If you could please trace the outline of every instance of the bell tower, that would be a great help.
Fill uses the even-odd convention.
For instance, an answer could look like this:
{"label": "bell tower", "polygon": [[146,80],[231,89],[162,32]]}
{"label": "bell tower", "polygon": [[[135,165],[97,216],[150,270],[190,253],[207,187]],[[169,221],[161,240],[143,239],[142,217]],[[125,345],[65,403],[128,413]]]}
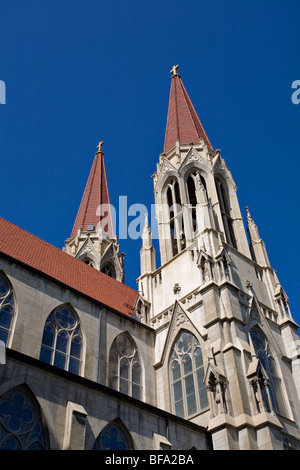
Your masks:
{"label": "bell tower", "polygon": [[[137,305],[141,320],[156,330],[155,365],[157,376],[159,406],[207,428],[211,432],[214,448],[225,449],[279,449],[284,446],[286,422],[294,421],[292,435],[300,439],[298,427],[300,423],[299,388],[300,370],[298,357],[299,341],[296,324],[291,315],[288,299],[268,258],[266,249],[247,207],[247,231],[244,225],[238,200],[236,183],[219,150],[213,148],[179,75],[177,65],[171,69],[171,85],[164,145],[153,179],[161,265],[157,267],[151,260],[153,251],[150,227],[146,219],[141,255],[141,273],[138,280],[139,294]],[[165,393],[167,376],[170,390]],[[193,357],[193,351],[197,351],[197,357]],[[294,396],[297,404],[293,406]]]}
{"label": "bell tower", "polygon": [[[214,259],[228,246],[250,258],[250,251],[236,192],[236,186],[231,174],[220,154],[220,150],[214,150],[187,92],[181,77],[178,72],[178,66],[174,66],[171,71],[171,85],[163,154],[159,158],[156,171],[153,175],[156,215],[158,225],[161,266],[186,256],[188,251],[195,261],[200,252],[208,258]],[[142,276],[146,273],[142,270]]]}
{"label": "bell tower", "polygon": [[97,149],[92,166],[75,221],[71,235],[65,242],[65,246],[64,250],[69,254],[79,259],[85,263],[124,283],[124,254],[120,254],[120,249],[117,238],[114,233],[112,210],[110,203],[106,172],[104,161],[104,155],[102,151],[103,141],[98,144]]}

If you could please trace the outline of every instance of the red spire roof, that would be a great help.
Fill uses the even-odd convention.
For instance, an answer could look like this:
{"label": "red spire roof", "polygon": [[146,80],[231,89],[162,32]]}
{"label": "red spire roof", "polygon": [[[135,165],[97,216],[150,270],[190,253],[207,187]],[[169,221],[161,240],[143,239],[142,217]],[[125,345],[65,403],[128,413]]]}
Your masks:
{"label": "red spire roof", "polygon": [[209,140],[197,114],[185,88],[182,81],[181,76],[177,72],[178,66],[174,66],[171,72],[173,75],[171,79],[171,85],[169,103],[167,122],[165,137],[164,148],[165,153],[169,152],[175,145],[176,139],[182,144],[187,144],[191,142],[199,142],[200,138],[203,138],[205,143],[208,147],[213,148]]}
{"label": "red spire roof", "polygon": [[126,315],[134,315],[134,305],[138,294],[135,290],[95,269],[79,260],[26,231],[0,217],[0,253],[1,253],[51,278],[55,281],[59,282],[97,302],[107,306],[114,310]]}
{"label": "red spire roof", "polygon": [[102,143],[98,145],[99,150],[95,155],[94,161],[86,185],[81,202],[73,228],[71,238],[76,234],[79,228],[86,232],[88,225],[93,225],[97,229],[100,225],[106,234],[110,237],[114,236],[111,212],[109,208],[104,208],[104,210],[100,212],[100,206],[110,204],[106,173],[104,161],[104,154],[100,151]]}

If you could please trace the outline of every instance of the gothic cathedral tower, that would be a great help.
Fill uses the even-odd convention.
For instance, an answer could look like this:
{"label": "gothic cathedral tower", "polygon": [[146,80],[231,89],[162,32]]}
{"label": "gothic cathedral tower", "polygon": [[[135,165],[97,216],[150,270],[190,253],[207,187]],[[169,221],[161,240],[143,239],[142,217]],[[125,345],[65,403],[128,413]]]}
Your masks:
{"label": "gothic cathedral tower", "polygon": [[213,148],[177,71],[178,66],[173,66],[164,147],[153,177],[161,266],[156,268],[150,228],[146,219],[141,252],[141,274],[138,280],[139,294],[135,308],[141,321],[155,329],[155,367],[157,375],[157,394],[159,407],[206,427],[211,431],[214,449],[275,449],[293,447],[293,439],[299,442],[300,410],[300,368],[297,327],[290,313],[288,299],[268,259],[266,249],[247,207],[247,236],[238,201],[235,182],[219,151]]}
{"label": "gothic cathedral tower", "polygon": [[73,228],[71,235],[65,242],[65,246],[64,251],[121,282],[124,282],[124,255],[120,253],[120,249],[117,238],[114,234],[113,220],[111,208],[103,153],[102,148],[104,142],[99,142],[92,166]]}

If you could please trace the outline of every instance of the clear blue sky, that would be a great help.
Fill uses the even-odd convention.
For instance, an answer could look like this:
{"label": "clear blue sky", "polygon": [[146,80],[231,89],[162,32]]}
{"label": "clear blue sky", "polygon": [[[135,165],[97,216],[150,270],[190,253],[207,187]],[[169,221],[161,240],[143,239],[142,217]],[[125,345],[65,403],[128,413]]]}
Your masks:
{"label": "clear blue sky", "polygon": [[[128,204],[142,203],[149,207],[154,201],[152,175],[163,147],[170,85],[170,70],[174,64],[179,64],[183,81],[214,148],[220,148],[238,187],[238,195],[243,217],[247,204],[267,248],[272,267],[277,270],[279,278],[290,299],[292,312],[296,321],[300,322],[298,297],[300,284],[299,228],[300,106],[292,103],[292,82],[300,79],[300,0],[147,0],[0,0],[0,79],[6,83],[6,104],[0,106],[0,130],[1,188],[0,215],[61,249],[70,234],[99,140],[104,140],[104,150],[111,201],[117,208],[119,195],[128,196]],[[126,282],[134,288],[139,274],[139,260],[140,240],[120,240],[121,248],[126,254]]]}

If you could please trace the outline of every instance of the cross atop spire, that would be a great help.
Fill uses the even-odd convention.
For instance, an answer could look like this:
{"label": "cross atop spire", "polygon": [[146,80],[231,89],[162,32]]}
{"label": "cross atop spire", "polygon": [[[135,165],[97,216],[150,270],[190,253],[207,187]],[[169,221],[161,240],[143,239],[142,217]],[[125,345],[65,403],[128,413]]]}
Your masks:
{"label": "cross atop spire", "polygon": [[102,152],[102,147],[104,143],[104,141],[100,141],[98,145],[97,146],[98,152],[96,153],[100,152],[98,153]]}
{"label": "cross atop spire", "polygon": [[173,69],[169,72],[174,75],[171,76],[173,77],[174,76],[180,75],[178,73],[177,75],[177,70],[179,67],[179,65],[176,65],[175,67],[175,65],[171,68]]}

